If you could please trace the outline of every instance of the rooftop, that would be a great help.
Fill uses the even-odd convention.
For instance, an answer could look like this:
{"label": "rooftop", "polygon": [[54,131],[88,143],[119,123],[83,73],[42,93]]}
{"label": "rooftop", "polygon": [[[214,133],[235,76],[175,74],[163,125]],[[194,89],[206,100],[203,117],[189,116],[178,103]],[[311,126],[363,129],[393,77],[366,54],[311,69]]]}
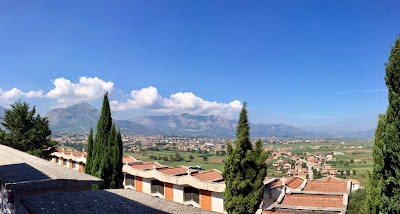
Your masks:
{"label": "rooftop", "polygon": [[191,174],[193,177],[201,181],[208,182],[215,182],[223,180],[223,178],[220,172],[216,170],[212,169],[213,170],[210,170],[193,174]]}
{"label": "rooftop", "polygon": [[138,160],[130,156],[124,156],[122,160],[123,163],[125,164],[126,163],[130,163],[135,162]]}
{"label": "rooftop", "polygon": [[285,182],[285,185],[289,187],[289,188],[296,189],[300,187],[304,181],[305,180],[299,177],[292,177],[288,178]]}
{"label": "rooftop", "polygon": [[180,175],[187,174],[187,173],[189,169],[187,167],[183,166],[176,166],[178,167],[167,168],[163,168],[159,169],[160,172],[164,174],[171,175]]}
{"label": "rooftop", "polygon": [[286,194],[281,203],[283,205],[295,206],[300,207],[325,207],[338,208],[342,208],[343,204],[343,196],[341,195],[323,195],[303,194]]}
{"label": "rooftop", "polygon": [[85,186],[96,183],[102,183],[102,180],[93,176],[78,172],[72,169],[57,165],[45,160],[3,145],[0,145],[0,182],[5,184],[7,189],[12,190],[33,190],[37,189],[66,188]]}
{"label": "rooftop", "polygon": [[264,181],[265,187],[268,188],[272,189],[273,188],[279,187],[283,185],[282,180],[277,178],[273,179],[268,178],[270,179],[266,181],[265,179]]}
{"label": "rooftop", "polygon": [[170,213],[177,214],[181,213],[202,214],[216,214],[213,212],[207,211],[197,208],[169,201],[140,192],[134,190],[122,189],[117,189],[113,190],[84,191],[80,192],[65,192],[27,199],[22,202],[27,209],[32,213],[40,214],[49,213],[59,213],[68,214],[83,213],[87,214],[98,213],[132,213],[155,214],[163,214]]}
{"label": "rooftop", "polygon": [[137,169],[148,170],[156,168],[157,169],[161,168],[165,168],[165,166],[163,166],[160,164],[156,162],[132,162],[134,163],[129,163],[128,165],[133,168]]}
{"label": "rooftop", "polygon": [[347,182],[330,182],[312,181],[308,181],[306,184],[306,185],[303,190],[304,191],[323,192],[345,193],[347,193]]}

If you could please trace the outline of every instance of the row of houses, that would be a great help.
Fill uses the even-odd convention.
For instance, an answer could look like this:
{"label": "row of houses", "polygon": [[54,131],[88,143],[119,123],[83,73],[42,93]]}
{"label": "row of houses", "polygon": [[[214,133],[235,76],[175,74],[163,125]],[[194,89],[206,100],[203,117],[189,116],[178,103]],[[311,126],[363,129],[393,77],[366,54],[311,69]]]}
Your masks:
{"label": "row of houses", "polygon": [[[123,157],[124,189],[135,189],[136,191],[143,192],[161,198],[179,203],[191,205],[202,209],[222,213],[224,213],[223,200],[222,194],[225,188],[225,183],[220,172],[214,169],[205,171],[185,166],[171,167],[165,166],[155,162],[143,162],[131,157]],[[79,152],[61,149],[53,153],[51,162],[80,172],[84,172],[84,167],[86,163],[86,153]]]}
{"label": "row of houses", "polygon": [[[131,157],[123,157],[124,189],[132,189],[157,197],[183,204],[191,205],[202,209],[221,213],[225,213],[223,202],[223,193],[225,189],[225,183],[221,174],[218,170],[200,170],[196,168],[184,166],[171,167],[162,165],[156,162],[144,162]],[[352,180],[344,180],[333,177],[328,177],[318,180],[308,180],[303,177],[295,176],[287,178],[265,178],[264,183],[264,194],[262,203],[259,212],[268,213],[277,213],[281,212],[292,213],[346,213],[349,196],[353,187]],[[85,159],[86,154],[63,150],[59,150],[53,154],[52,162],[79,171],[80,167],[74,169],[73,165],[78,166],[82,165],[82,169],[84,169]]]}

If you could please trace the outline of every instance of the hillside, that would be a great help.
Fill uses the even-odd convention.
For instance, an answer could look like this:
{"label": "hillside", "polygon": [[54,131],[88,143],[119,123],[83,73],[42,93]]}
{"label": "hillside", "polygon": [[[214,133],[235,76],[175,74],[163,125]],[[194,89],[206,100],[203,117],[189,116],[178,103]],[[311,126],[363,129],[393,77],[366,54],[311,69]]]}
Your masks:
{"label": "hillside", "polygon": [[[142,116],[127,120],[113,120],[121,130],[122,134],[145,135],[157,135],[200,137],[235,137],[237,121],[233,120],[229,120],[215,115],[198,116],[187,114],[179,115]],[[95,129],[100,113],[99,110],[87,103],[80,103],[69,107],[56,109],[49,111],[46,115],[49,119],[51,128],[53,132],[68,131],[72,131],[87,132],[91,127]],[[302,130],[295,127],[282,124],[263,124],[251,124],[251,137],[266,137],[289,138],[305,138],[322,137],[327,135],[323,135]]]}

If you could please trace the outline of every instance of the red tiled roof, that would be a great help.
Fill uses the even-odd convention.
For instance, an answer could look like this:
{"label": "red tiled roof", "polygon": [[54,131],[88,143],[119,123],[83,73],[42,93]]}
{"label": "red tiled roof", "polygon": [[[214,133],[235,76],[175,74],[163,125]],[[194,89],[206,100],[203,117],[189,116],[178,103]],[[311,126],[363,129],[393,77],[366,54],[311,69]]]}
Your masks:
{"label": "red tiled roof", "polygon": [[281,179],[277,179],[265,185],[267,188],[272,188],[270,189],[282,186],[282,181]]}
{"label": "red tiled roof", "polygon": [[343,182],[346,183],[346,181],[335,177],[329,176],[318,180],[314,180],[314,182],[320,182],[335,183],[339,183]]}
{"label": "red tiled roof", "polygon": [[222,180],[223,178],[221,174],[221,173],[216,170],[210,170],[206,171],[193,174],[190,175],[197,179],[201,181],[209,182],[214,181]]}
{"label": "red tiled roof", "polygon": [[303,190],[304,191],[324,192],[346,193],[347,191],[347,183],[345,182],[328,182],[312,181],[308,181],[306,184],[306,185]]}
{"label": "red tiled roof", "polygon": [[283,205],[293,206],[312,207],[325,207],[338,208],[342,208],[343,204],[343,196],[341,195],[322,195],[300,194],[286,194],[284,198],[281,203]]}
{"label": "red tiled roof", "polygon": [[123,157],[122,162],[124,163],[128,163],[134,162],[138,161],[134,158],[129,156],[124,156],[126,157]]}
{"label": "red tiled roof", "polygon": [[285,185],[293,189],[298,189],[296,188],[300,187],[304,180],[302,178],[296,177],[292,177],[288,178],[285,182]]}
{"label": "red tiled roof", "polygon": [[144,163],[139,163],[129,164],[132,168],[139,169],[147,170],[155,168],[161,168],[165,167],[157,163],[151,162],[146,162]]}
{"label": "red tiled roof", "polygon": [[180,166],[176,167],[170,168],[165,168],[159,169],[160,172],[164,174],[171,175],[177,175],[186,174],[188,170],[188,168],[184,166]]}

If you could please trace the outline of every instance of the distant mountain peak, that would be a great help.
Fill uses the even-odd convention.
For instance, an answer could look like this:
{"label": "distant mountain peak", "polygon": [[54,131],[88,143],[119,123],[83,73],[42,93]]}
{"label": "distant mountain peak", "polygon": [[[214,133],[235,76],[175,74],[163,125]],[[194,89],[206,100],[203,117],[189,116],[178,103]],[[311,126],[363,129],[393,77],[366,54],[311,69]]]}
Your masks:
{"label": "distant mountain peak", "polygon": [[75,104],[71,106],[66,107],[66,109],[72,109],[87,110],[98,110],[95,107],[86,102],[82,102]]}

